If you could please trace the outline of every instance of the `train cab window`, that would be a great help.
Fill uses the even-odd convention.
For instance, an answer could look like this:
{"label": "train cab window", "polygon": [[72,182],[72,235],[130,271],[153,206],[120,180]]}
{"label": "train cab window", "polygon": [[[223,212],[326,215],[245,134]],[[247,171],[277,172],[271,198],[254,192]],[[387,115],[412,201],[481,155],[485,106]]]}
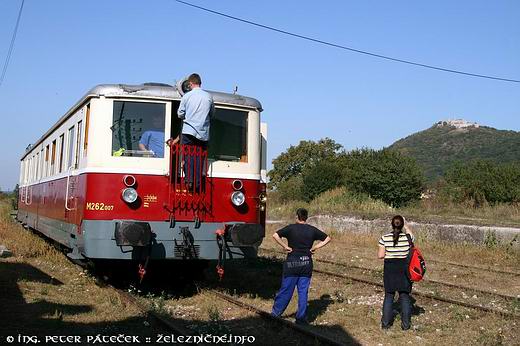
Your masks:
{"label": "train cab window", "polygon": [[127,101],[114,101],[113,114],[113,123],[111,127],[112,133],[112,156],[160,158],[164,158],[165,142],[165,117],[166,105],[162,103],[129,102]]}
{"label": "train cab window", "polygon": [[215,160],[241,162],[247,162],[247,120],[248,112],[244,111],[216,108],[215,113],[211,120],[210,133],[210,141],[208,145],[208,158]]}

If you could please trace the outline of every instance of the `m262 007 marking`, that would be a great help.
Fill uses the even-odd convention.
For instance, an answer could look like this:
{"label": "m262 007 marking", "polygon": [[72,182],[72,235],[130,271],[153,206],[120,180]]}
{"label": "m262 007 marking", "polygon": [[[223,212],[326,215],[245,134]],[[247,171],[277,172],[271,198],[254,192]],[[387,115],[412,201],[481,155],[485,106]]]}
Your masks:
{"label": "m262 007 marking", "polygon": [[102,202],[87,202],[86,204],[86,208],[87,210],[104,211],[110,211],[114,210],[114,206],[113,205],[109,205]]}

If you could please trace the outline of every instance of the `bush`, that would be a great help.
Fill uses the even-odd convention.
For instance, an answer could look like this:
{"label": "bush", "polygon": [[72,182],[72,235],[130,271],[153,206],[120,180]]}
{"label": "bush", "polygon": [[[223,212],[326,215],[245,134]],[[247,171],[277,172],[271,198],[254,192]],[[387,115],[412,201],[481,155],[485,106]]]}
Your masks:
{"label": "bush", "polygon": [[320,161],[313,166],[307,169],[303,173],[303,182],[302,193],[304,200],[308,202],[314,199],[315,197],[324,192],[337,187],[342,183],[342,170],[336,163],[327,161]]}
{"label": "bush", "polygon": [[487,203],[493,204],[500,203],[516,203],[520,202],[520,164],[506,164],[500,165],[490,161],[480,160],[476,160],[468,163],[457,163],[450,168],[445,175],[446,186],[444,187],[443,192],[456,202],[472,201],[475,207],[483,206]]}
{"label": "bush", "polygon": [[320,161],[334,161],[337,157],[339,152],[343,147],[330,138],[325,138],[318,141],[302,141],[296,146],[292,146],[273,160],[273,168],[268,173],[270,181],[269,180],[270,187],[277,189],[281,183],[286,181],[296,176],[300,176],[306,169],[313,166]]}
{"label": "bush", "polygon": [[385,149],[377,151],[370,149],[360,149],[348,153],[344,159],[346,166],[344,174],[344,185],[350,190],[364,194],[368,194],[372,199],[381,200],[393,207],[401,207],[411,202],[420,198],[423,187],[423,174],[419,167],[413,159],[404,156],[396,151]]}
{"label": "bush", "polygon": [[276,191],[276,196],[278,200],[282,202],[293,201],[299,201],[304,200],[303,189],[303,179],[301,175],[295,176],[283,181],[278,184]]}
{"label": "bush", "polygon": [[358,193],[354,193],[348,190],[344,187],[340,187],[325,192],[316,197],[310,204],[310,210],[314,213],[343,214],[348,213],[352,213],[370,218],[396,212],[395,210],[382,201],[372,199],[367,195]]}

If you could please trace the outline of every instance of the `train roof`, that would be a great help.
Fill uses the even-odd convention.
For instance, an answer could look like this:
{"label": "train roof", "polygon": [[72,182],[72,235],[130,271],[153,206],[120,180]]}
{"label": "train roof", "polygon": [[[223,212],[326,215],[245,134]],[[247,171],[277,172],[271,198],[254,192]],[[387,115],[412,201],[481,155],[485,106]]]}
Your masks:
{"label": "train roof", "polygon": [[[104,84],[98,85],[91,89],[85,96],[106,96],[110,97],[127,96],[136,96],[153,97],[173,99],[179,99],[183,96],[179,92],[176,86],[160,83],[145,83],[138,85],[116,84]],[[224,103],[248,107],[257,109],[261,111],[262,107],[259,101],[253,98],[240,95],[213,91],[208,91],[213,97],[215,103]]]}
{"label": "train roof", "polygon": [[[33,144],[28,146],[21,160],[23,160],[32,149],[39,144],[66,120],[77,108],[82,106],[88,98],[104,96],[107,97],[156,97],[156,98],[177,100],[182,97],[178,90],[177,86],[161,83],[145,83],[139,85],[117,84],[101,84],[96,86],[91,89],[72,107],[37,141]],[[260,102],[253,98],[241,95],[213,91],[207,90],[212,96],[215,103],[220,104],[228,104],[257,109],[259,111],[263,110]]]}

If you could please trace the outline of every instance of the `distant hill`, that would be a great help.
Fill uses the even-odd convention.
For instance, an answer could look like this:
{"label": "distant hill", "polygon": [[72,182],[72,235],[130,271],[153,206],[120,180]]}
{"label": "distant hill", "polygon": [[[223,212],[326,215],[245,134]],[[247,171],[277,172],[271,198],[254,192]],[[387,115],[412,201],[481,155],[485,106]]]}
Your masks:
{"label": "distant hill", "polygon": [[438,122],[428,129],[411,135],[395,142],[389,148],[398,150],[404,154],[415,158],[422,167],[428,181],[434,181],[439,177],[456,161],[465,162],[476,159],[487,159],[497,162],[503,163],[516,161],[520,162],[520,132],[500,130],[461,120],[448,120]]}

